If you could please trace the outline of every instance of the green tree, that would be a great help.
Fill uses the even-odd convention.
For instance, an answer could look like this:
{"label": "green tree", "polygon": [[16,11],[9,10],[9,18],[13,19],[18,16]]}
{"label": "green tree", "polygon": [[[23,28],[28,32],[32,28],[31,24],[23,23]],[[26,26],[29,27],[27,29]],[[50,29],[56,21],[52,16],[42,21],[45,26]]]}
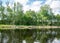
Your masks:
{"label": "green tree", "polygon": [[[43,7],[42,5],[38,14],[40,17],[38,17],[42,19],[40,19],[43,25],[47,22],[47,20],[52,20],[53,14],[51,8],[50,9],[49,5],[44,5]],[[48,21],[48,22],[49,22],[50,21]],[[44,22],[45,22],[45,23],[44,24]]]}
{"label": "green tree", "polygon": [[0,1],[0,15],[1,23],[4,24],[6,23],[4,22],[6,18],[6,16],[4,12],[5,11],[5,7],[2,5],[3,3],[4,2]]}
{"label": "green tree", "polygon": [[35,21],[37,20],[36,17],[36,13],[33,11],[29,10],[28,12],[27,10],[24,17],[27,25],[36,25],[37,22]]}
{"label": "green tree", "polygon": [[20,24],[22,24],[22,18],[24,14],[22,9],[22,5],[21,4],[17,2],[16,9],[16,19],[15,23],[19,25]]}
{"label": "green tree", "polygon": [[55,16],[57,21],[56,25],[60,26],[60,18],[59,20],[60,16],[58,13],[56,16]]}

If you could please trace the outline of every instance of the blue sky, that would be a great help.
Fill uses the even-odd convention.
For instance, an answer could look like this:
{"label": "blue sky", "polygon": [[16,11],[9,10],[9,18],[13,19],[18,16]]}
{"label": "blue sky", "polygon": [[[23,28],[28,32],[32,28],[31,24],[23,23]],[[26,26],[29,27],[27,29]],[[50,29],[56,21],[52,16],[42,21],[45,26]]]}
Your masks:
{"label": "blue sky", "polygon": [[[8,0],[8,1],[10,1],[10,3],[17,2],[21,3],[23,5],[23,9],[25,13],[27,10],[31,9],[31,10],[34,10],[35,12],[39,11],[40,7],[45,4],[47,4],[50,5],[51,8],[52,8],[53,11],[55,14],[60,13],[60,0]],[[2,0],[3,2],[6,2],[7,0]],[[5,3],[3,4],[5,6]],[[9,5],[12,6],[12,4]],[[1,0],[0,0],[1,1]]]}
{"label": "blue sky", "polygon": [[41,4],[43,4],[47,1],[45,0],[30,0],[26,3],[31,4],[35,1],[42,1]]}

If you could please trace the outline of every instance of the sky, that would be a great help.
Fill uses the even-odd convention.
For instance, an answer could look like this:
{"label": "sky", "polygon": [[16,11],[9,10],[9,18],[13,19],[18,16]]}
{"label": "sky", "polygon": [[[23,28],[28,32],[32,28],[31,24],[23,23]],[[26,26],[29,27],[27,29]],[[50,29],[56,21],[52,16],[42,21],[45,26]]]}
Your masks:
{"label": "sky", "polygon": [[[36,12],[38,12],[39,11],[41,6],[45,4],[51,5],[50,6],[52,9],[54,14],[60,14],[60,0],[8,0],[9,1],[11,2],[9,3],[17,2],[21,3],[23,6],[23,8],[24,12],[25,12],[30,9]],[[1,1],[6,2],[7,0],[3,0]],[[9,5],[12,6],[12,5],[13,4]],[[3,3],[3,5],[4,5],[4,4]]]}

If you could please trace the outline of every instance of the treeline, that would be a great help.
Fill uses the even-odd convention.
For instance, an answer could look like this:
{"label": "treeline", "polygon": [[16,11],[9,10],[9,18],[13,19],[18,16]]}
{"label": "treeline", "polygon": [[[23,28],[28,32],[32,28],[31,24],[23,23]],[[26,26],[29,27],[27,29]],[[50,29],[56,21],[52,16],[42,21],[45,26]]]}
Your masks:
{"label": "treeline", "polygon": [[59,14],[55,15],[54,14],[52,11],[52,10],[49,5],[47,5],[41,6],[40,10],[37,12],[31,10],[27,11],[24,13],[22,9],[23,9],[23,7],[20,3],[16,2],[18,3],[14,3],[13,7],[9,6],[9,2],[6,3],[6,7],[4,7],[2,1],[0,4],[0,24],[14,25],[60,25],[59,23],[60,23],[59,19],[60,21],[59,17],[60,19],[60,15]]}

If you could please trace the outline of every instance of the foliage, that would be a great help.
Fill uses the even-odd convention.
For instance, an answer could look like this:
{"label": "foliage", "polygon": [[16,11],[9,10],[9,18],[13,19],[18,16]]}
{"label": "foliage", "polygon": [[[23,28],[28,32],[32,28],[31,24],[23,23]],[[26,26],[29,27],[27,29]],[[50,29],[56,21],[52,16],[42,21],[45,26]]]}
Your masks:
{"label": "foliage", "polygon": [[[59,14],[55,15],[53,14],[52,10],[49,5],[45,5],[41,6],[40,10],[37,12],[31,10],[31,9],[27,11],[24,13],[22,8],[24,7],[19,3],[18,2],[13,4],[15,6],[11,7],[9,5],[9,1],[6,2],[7,7],[5,7],[2,5],[2,1],[0,4],[0,24],[5,24],[14,25],[12,24],[17,25],[55,25],[55,23],[58,25],[59,25],[60,21],[59,17],[60,19],[60,15]],[[57,19],[58,21],[59,22],[56,21]],[[54,22],[54,21],[55,21],[56,22]]]}

